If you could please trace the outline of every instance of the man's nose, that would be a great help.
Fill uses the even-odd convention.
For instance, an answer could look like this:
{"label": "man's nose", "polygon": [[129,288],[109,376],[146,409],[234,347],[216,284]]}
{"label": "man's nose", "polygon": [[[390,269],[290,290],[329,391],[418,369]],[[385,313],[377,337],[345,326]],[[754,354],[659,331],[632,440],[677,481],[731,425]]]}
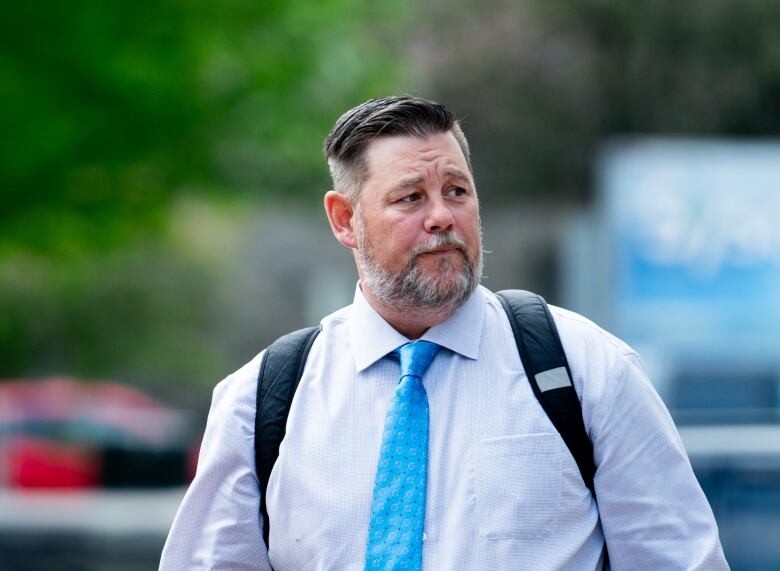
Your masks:
{"label": "man's nose", "polygon": [[437,197],[432,199],[429,204],[429,209],[426,216],[425,223],[425,230],[428,232],[439,232],[446,231],[452,228],[454,221],[454,217],[449,207],[441,197]]}

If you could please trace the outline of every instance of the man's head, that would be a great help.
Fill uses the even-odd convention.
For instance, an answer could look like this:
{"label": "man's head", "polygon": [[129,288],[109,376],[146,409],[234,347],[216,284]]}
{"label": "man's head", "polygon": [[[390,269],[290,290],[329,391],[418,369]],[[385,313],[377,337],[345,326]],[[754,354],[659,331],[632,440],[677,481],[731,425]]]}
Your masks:
{"label": "man's head", "polygon": [[326,210],[335,235],[340,242],[353,250],[363,290],[369,301],[396,312],[449,315],[466,300],[479,282],[482,266],[479,209],[465,137],[449,111],[439,104],[410,97],[393,97],[369,101],[343,114],[326,140],[325,148],[335,186],[325,197]]}
{"label": "man's head", "polygon": [[468,165],[469,171],[473,175],[468,144],[459,123],[448,109],[440,104],[419,98],[404,96],[393,96],[369,100],[344,113],[338,120],[326,139],[323,147],[333,182],[333,189],[347,195],[354,201],[358,196],[362,185],[367,178],[366,149],[370,142],[381,136],[412,136],[424,138],[441,133],[452,132]]}

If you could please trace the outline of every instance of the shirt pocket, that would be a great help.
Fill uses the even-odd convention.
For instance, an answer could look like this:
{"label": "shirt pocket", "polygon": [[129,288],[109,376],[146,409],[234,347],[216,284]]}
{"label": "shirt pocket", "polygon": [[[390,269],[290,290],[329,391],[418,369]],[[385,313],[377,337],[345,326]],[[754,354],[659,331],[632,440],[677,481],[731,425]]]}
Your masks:
{"label": "shirt pocket", "polygon": [[477,528],[480,535],[487,539],[494,540],[511,538],[526,539],[543,537],[553,532],[557,526],[561,501],[562,469],[560,436],[555,433],[537,433],[485,439],[477,443],[474,471]]}

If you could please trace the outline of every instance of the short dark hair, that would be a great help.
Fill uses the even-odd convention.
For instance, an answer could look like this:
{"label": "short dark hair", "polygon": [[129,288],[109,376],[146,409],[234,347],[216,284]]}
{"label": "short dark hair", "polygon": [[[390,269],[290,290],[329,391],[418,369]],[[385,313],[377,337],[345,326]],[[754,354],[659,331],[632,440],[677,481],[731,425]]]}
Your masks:
{"label": "short dark hair", "polygon": [[472,171],[468,143],[458,122],[447,108],[436,102],[409,96],[391,96],[369,100],[345,112],[337,121],[324,143],[324,153],[328,161],[334,189],[343,192],[355,200],[368,175],[364,149],[373,139],[384,136],[415,136],[423,138],[452,131],[462,151],[470,171]]}

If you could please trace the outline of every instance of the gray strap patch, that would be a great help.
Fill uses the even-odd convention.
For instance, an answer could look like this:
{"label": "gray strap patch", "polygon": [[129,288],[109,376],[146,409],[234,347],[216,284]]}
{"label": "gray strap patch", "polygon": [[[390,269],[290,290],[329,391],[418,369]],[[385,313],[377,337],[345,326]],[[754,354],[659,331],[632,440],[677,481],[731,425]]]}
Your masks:
{"label": "gray strap patch", "polygon": [[565,367],[560,367],[539,373],[534,377],[541,392],[545,392],[554,389],[570,386],[572,385]]}

